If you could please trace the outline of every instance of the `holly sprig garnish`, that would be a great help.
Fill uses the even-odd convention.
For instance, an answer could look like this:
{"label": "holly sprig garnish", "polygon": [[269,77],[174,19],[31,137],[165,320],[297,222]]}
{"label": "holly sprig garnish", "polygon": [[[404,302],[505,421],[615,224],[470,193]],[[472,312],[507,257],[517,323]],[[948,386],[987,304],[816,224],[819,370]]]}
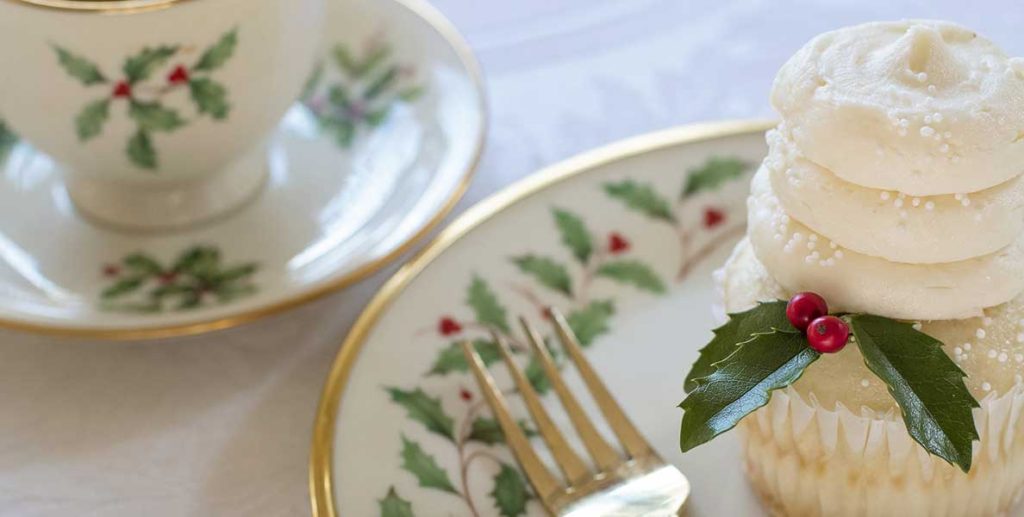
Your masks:
{"label": "holly sprig garnish", "polygon": [[980,405],[964,384],[965,373],[942,351],[942,343],[908,323],[870,314],[829,315],[825,300],[813,293],[799,293],[789,301],[764,302],[747,311],[730,315],[729,322],[714,330],[715,336],[702,350],[686,379],[684,388],[688,395],[680,405],[683,410],[679,447],[685,452],[731,429],[742,419],[767,404],[773,391],[789,386],[824,353],[834,353],[844,348],[852,334],[869,370],[883,381],[899,407],[909,435],[927,451],[968,473],[971,467],[973,442],[980,439],[971,412]]}

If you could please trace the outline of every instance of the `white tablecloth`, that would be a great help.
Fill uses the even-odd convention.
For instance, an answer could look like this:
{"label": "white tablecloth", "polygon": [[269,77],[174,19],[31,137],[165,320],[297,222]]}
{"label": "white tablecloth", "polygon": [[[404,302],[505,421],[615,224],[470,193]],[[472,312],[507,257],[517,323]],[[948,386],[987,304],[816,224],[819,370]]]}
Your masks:
{"label": "white tablecloth", "polygon": [[[87,343],[0,332],[0,515],[308,515],[307,460],[312,421],[322,382],[340,341],[368,298],[393,270],[394,266],[361,284],[296,311],[238,329],[211,335],[146,343]],[[785,58],[814,34],[838,26],[876,19],[927,17],[952,19],[977,29],[1019,56],[1024,53],[1024,12],[1017,1],[911,0],[742,0],[437,0],[438,5],[466,35],[485,68],[492,112],[490,139],[476,180],[457,211],[542,166],[619,138],[673,125],[702,120],[772,116],[766,97],[774,74]]]}

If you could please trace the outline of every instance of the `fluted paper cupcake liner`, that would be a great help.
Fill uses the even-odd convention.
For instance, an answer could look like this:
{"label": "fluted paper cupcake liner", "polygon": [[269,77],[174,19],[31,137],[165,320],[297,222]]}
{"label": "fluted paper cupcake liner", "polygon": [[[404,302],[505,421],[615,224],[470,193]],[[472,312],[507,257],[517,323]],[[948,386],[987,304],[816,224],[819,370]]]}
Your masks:
{"label": "fluted paper cupcake liner", "polygon": [[910,437],[899,414],[894,411],[880,414],[864,409],[857,413],[840,404],[833,409],[822,407],[812,396],[806,399],[791,388],[775,392],[768,405],[742,421],[740,427],[744,438],[746,469],[752,484],[775,514],[793,517],[814,516],[978,517],[1003,515],[1019,500],[1024,477],[1024,439],[1020,415],[1024,400],[1024,388],[1018,385],[1004,395],[986,397],[974,414],[981,440],[975,443],[973,464],[969,475],[929,454]]}

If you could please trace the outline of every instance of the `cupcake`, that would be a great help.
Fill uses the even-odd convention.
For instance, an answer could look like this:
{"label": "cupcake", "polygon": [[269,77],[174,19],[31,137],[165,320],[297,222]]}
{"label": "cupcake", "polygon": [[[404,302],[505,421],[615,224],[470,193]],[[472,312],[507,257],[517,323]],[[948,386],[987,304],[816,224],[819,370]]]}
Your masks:
{"label": "cupcake", "polygon": [[[744,442],[746,471],[753,486],[774,514],[790,516],[1001,516],[1015,507],[1024,486],[1024,431],[1020,417],[1024,399],[1024,149],[1024,66],[972,31],[946,22],[909,21],[865,24],[818,35],[780,69],[770,98],[783,121],[767,135],[769,154],[752,180],[747,234],[716,275],[724,311],[732,316],[702,355],[688,381],[681,443],[685,451],[738,424]],[[807,343],[778,364],[762,365],[754,347],[767,333],[780,343]],[[822,306],[801,321],[797,293],[810,293]],[[766,370],[737,400],[737,387],[761,366]]]}

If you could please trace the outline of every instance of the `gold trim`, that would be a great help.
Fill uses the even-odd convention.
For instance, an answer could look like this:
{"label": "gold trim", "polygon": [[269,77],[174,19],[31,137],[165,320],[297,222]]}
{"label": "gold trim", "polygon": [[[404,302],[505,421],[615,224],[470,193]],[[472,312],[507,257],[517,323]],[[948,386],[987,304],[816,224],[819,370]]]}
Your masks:
{"label": "gold trim", "polygon": [[7,0],[9,1],[27,6],[76,13],[119,14],[131,14],[164,9],[183,2],[187,0]]}
{"label": "gold trim", "polygon": [[462,197],[471,182],[480,161],[488,129],[489,114],[482,73],[472,51],[462,36],[442,14],[423,0],[392,0],[421,18],[449,43],[469,75],[480,98],[479,107],[481,130],[474,145],[473,154],[460,182],[445,203],[423,227],[388,254],[362,266],[344,276],[287,299],[243,313],[215,319],[174,325],[119,329],[54,326],[0,318],[0,328],[61,337],[109,340],[142,340],[199,334],[233,327],[280,313],[345,288],[371,275],[387,264],[408,251],[420,240],[434,230]]}
{"label": "gold trim", "polygon": [[310,497],[314,517],[335,517],[339,514],[334,501],[332,466],[335,422],[343,391],[355,362],[368,336],[382,314],[410,283],[436,259],[464,236],[499,213],[519,202],[560,182],[600,166],[667,147],[736,135],[767,131],[775,122],[757,120],[694,124],[642,135],[595,149],[546,168],[482,200],[460,216],[386,282],[365,308],[344,340],[328,374],[318,407],[313,434],[309,467]]}

